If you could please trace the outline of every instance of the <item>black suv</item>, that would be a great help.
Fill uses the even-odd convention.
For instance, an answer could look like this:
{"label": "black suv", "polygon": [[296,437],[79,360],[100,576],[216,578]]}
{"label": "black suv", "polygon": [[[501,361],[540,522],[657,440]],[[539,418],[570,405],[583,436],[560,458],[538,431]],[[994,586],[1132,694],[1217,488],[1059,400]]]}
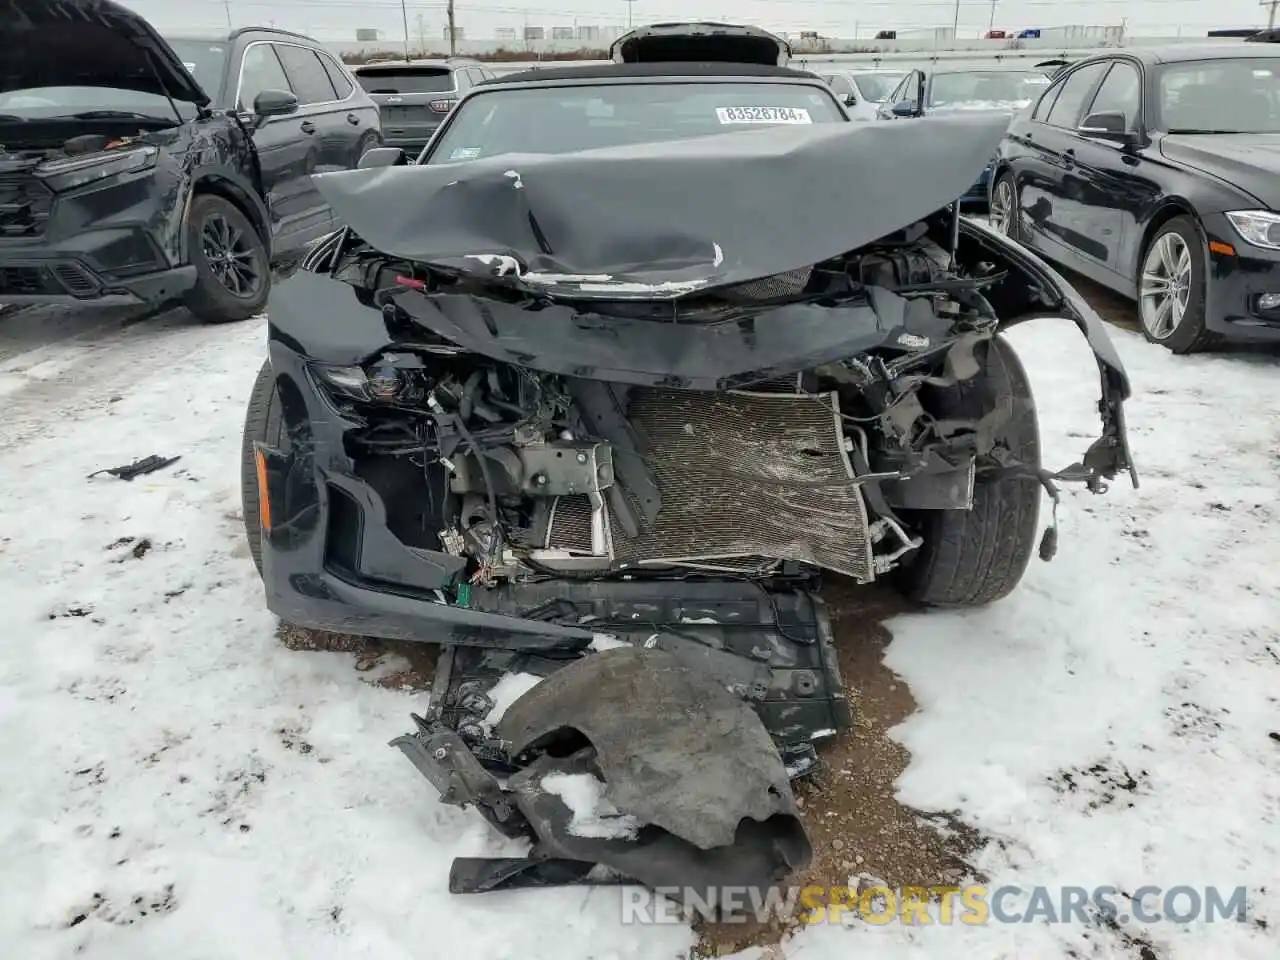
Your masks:
{"label": "black suv", "polygon": [[64,302],[153,304],[180,298],[203,321],[240,320],[259,312],[267,299],[272,264],[295,259],[305,246],[333,229],[332,215],[311,181],[311,173],[353,168],[366,150],[381,143],[378,109],[335,57],[305,36],[259,28],[241,29],[214,39],[162,39],[145,19],[110,0],[10,0],[0,27],[0,269],[0,303]]}
{"label": "black suv", "polygon": [[450,58],[442,60],[398,61],[369,63],[352,68],[356,78],[381,110],[385,143],[415,154],[420,152],[462,95],[474,86],[496,76],[479,61]]}

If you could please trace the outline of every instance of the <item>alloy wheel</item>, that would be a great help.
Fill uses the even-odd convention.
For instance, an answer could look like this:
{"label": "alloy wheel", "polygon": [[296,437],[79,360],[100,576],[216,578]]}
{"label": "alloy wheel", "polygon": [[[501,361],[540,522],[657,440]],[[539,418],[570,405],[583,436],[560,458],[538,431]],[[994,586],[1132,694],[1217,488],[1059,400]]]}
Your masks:
{"label": "alloy wheel", "polygon": [[995,185],[993,192],[989,214],[991,220],[998,231],[1007,237],[1014,238],[1017,212],[1016,207],[1016,201],[1012,184],[1008,179],[1000,179]]}
{"label": "alloy wheel", "polygon": [[1160,236],[1152,245],[1145,258],[1139,288],[1139,313],[1144,330],[1154,340],[1164,340],[1171,336],[1181,324],[1190,300],[1192,283],[1192,265],[1191,252],[1183,238],[1178,233],[1170,231]]}
{"label": "alloy wheel", "polygon": [[254,240],[220,213],[212,213],[205,220],[202,227],[202,245],[205,259],[218,283],[231,294],[241,299],[252,299],[260,291],[263,281],[261,268],[256,255]]}

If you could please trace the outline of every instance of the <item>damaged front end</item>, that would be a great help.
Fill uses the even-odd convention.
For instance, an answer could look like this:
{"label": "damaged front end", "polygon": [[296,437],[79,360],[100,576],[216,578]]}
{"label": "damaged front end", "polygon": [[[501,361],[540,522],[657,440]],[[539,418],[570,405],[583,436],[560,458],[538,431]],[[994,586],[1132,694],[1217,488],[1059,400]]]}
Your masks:
{"label": "damaged front end", "polygon": [[[811,854],[789,784],[816,767],[815,744],[852,726],[827,613],[816,591],[824,574],[864,583],[912,573],[940,537],[939,517],[968,517],[993,488],[1030,495],[1031,535],[1040,491],[1073,480],[1096,492],[1131,468],[1122,415],[1129,382],[1099,319],[1054,271],[984,225],[960,219],[953,206],[1004,129],[986,117],[837,129],[770,130],[614,151],[363,171],[316,178],[346,228],[325,241],[271,298],[269,385],[279,409],[274,427],[253,438],[263,498],[262,569],[270,607],[284,620],[319,629],[445,644],[428,712],[396,743],[450,803],[475,806],[500,832],[533,841],[528,858],[455,862],[450,889],[461,892],[576,881],[769,887],[807,865]],[[1040,466],[1033,404],[1026,390],[993,387],[1011,362],[999,331],[1033,316],[1061,316],[1081,328],[1098,360],[1102,433],[1076,464],[1054,473]],[[793,184],[824,184],[777,199],[779,168]],[[874,191],[846,186],[857,167]],[[931,144],[948,142],[946,163]]]}

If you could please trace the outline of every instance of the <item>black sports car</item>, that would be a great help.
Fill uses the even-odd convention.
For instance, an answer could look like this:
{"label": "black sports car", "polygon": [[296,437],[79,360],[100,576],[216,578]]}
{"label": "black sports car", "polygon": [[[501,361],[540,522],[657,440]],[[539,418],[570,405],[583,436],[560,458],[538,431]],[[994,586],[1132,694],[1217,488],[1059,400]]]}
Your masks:
{"label": "black sports car", "polygon": [[[823,575],[896,582],[911,598],[945,607],[990,603],[1014,589],[1035,549],[1041,491],[1076,480],[1096,491],[1131,468],[1122,415],[1129,382],[1099,319],[1057,273],[985,225],[962,220],[954,203],[992,154],[1006,123],[1002,116],[854,125],[820,77],[767,64],[707,63],[705,44],[690,60],[540,70],[482,84],[462,98],[416,165],[387,147],[366,156],[367,170],[316,177],[346,228],[323,242],[269,303],[269,354],[250,398],[244,437],[244,507],[248,537],[274,613],[300,626],[444,644],[430,709],[397,744],[450,803],[473,804],[502,832],[535,841],[528,858],[455,861],[453,891],[621,878],[654,886],[772,885],[810,860],[789,782],[815,768],[815,743],[851,726],[818,582]],[[1034,316],[1065,317],[1083,332],[1099,360],[1101,434],[1076,465],[1054,474],[1041,468],[1036,414],[1026,374],[1000,331]],[[616,833],[584,832],[564,789],[567,777],[583,778],[614,807]]]}
{"label": "black sports car", "polygon": [[1079,61],[1063,72],[1042,97],[1014,120],[997,158],[991,193],[991,216],[1005,234],[1136,301],[1145,337],[1179,354],[1207,348],[1222,338],[1280,341],[1280,193],[1276,188],[1280,164],[1280,53],[1268,45],[1233,45],[1116,51]]}

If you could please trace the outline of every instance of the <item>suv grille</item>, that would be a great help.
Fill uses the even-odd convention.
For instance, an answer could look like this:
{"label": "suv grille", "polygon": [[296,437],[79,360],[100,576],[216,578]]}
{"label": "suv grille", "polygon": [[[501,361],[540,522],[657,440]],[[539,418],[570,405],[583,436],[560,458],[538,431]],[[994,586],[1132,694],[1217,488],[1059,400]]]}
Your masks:
{"label": "suv grille", "polygon": [[43,235],[52,205],[52,194],[46,186],[28,173],[0,174],[0,238],[14,238],[37,237]]}

